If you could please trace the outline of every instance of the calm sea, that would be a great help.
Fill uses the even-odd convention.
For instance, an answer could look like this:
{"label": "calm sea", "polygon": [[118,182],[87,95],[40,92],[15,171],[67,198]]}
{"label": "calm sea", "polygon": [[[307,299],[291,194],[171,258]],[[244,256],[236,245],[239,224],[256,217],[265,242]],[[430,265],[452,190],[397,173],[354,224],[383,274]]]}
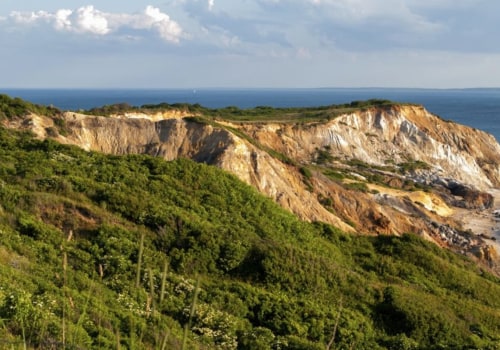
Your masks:
{"label": "calm sea", "polygon": [[443,118],[484,130],[492,134],[500,141],[500,89],[392,89],[370,88],[351,89],[337,88],[324,88],[322,89],[167,89],[106,89],[100,90],[88,89],[84,90],[76,89],[0,89],[0,93],[5,93],[14,97],[20,97],[35,103],[47,105],[53,105],[64,110],[77,110],[124,102],[136,106],[165,102],[170,103],[198,103],[203,106],[211,108],[217,108],[229,106],[236,106],[243,109],[259,106],[285,107],[318,106],[346,103],[357,100],[364,100],[373,98],[386,99],[401,102],[408,102],[422,104],[431,112]]}

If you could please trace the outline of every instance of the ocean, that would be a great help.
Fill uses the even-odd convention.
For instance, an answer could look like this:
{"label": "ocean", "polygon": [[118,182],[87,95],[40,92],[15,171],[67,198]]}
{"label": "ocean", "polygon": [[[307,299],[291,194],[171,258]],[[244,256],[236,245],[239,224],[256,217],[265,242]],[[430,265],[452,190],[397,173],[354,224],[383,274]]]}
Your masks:
{"label": "ocean", "polygon": [[4,93],[14,97],[19,97],[38,104],[52,105],[64,110],[78,110],[123,102],[136,106],[147,104],[170,103],[196,103],[209,108],[216,108],[235,106],[243,109],[259,106],[286,107],[308,107],[347,103],[353,101],[375,98],[403,102],[422,104],[426,109],[442,118],[489,132],[500,142],[500,89],[407,89],[385,88],[333,88],[299,89],[209,89],[202,89],[0,89],[0,93]]}

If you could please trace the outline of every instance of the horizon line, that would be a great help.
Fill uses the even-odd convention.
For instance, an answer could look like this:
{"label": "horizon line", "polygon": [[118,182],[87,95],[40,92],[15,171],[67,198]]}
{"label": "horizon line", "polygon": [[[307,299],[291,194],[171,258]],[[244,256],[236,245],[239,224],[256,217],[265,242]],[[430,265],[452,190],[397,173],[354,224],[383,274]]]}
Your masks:
{"label": "horizon line", "polygon": [[213,86],[211,87],[0,87],[0,90],[193,90],[194,92],[197,90],[329,90],[327,89],[336,90],[404,90],[491,90],[500,89],[500,86],[496,87],[415,87],[381,87],[375,86],[353,87],[332,86],[316,87],[243,87],[245,86],[235,87]]}

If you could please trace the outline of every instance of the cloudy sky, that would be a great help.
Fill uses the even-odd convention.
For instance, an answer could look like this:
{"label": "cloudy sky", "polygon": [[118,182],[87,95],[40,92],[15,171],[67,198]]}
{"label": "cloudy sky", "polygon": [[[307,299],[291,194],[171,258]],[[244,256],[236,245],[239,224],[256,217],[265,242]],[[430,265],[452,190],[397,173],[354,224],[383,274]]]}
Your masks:
{"label": "cloudy sky", "polygon": [[47,0],[0,0],[0,87],[147,88],[258,87],[500,87],[500,1],[496,0],[166,0],[106,1],[70,0],[61,1]]}

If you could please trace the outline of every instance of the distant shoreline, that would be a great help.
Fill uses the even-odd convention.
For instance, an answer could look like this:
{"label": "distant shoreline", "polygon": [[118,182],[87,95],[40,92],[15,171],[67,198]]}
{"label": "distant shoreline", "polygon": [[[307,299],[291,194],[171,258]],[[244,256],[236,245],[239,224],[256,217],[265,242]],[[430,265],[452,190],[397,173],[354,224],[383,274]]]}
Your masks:
{"label": "distant shoreline", "polygon": [[119,103],[127,103],[133,106],[140,106],[145,104],[174,103],[198,104],[208,108],[221,108],[232,106],[244,109],[260,106],[281,107],[314,107],[372,99],[385,99],[397,102],[421,104],[429,111],[443,118],[489,132],[500,141],[500,88],[431,89],[419,88],[264,88],[184,88],[180,89],[166,88],[135,89],[131,88],[105,88],[101,89],[79,88],[52,88],[48,89],[12,88],[3,88],[0,92],[15,97],[19,97],[36,104],[52,105],[61,109],[75,111]]}
{"label": "distant shoreline", "polygon": [[135,90],[133,91],[142,90],[148,91],[161,90],[201,90],[199,91],[208,90],[241,90],[309,90],[375,90],[428,91],[477,91],[500,90],[500,87],[474,87],[452,88],[398,87],[324,87],[195,87],[197,86],[189,87],[115,87],[7,87],[0,87],[0,91],[15,90],[78,90],[82,91],[89,90],[95,91],[124,90]]}

